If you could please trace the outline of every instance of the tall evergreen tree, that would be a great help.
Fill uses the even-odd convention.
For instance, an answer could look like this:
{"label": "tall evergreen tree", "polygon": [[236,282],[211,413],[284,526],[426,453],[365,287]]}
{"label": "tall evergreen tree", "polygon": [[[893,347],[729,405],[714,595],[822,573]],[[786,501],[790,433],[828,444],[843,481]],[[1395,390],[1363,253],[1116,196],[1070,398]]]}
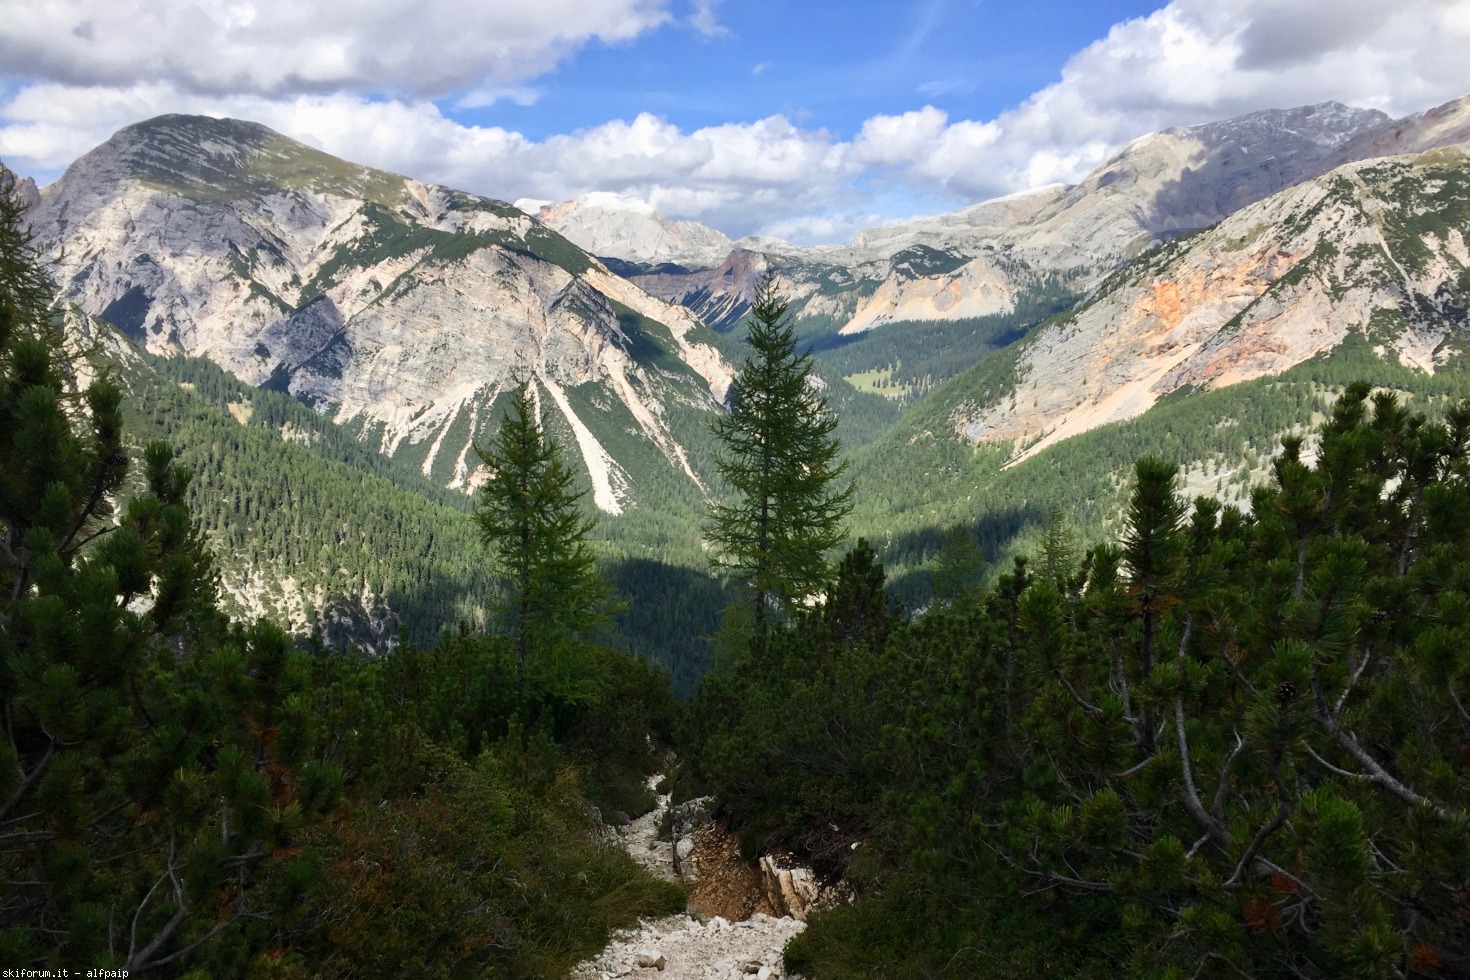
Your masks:
{"label": "tall evergreen tree", "polygon": [[762,280],[752,309],[748,339],[752,352],[730,388],[730,411],[710,425],[724,449],[717,459],[719,470],[734,492],[734,501],[716,505],[706,531],[716,550],[714,560],[749,592],[757,644],[763,646],[772,612],[780,613],[821,588],[828,575],[827,552],[844,538],[844,522],[852,508],[853,487],[840,482],[847,466],[833,432],[838,422],[813,380],[811,351],[798,355],[794,327],[773,274]]}
{"label": "tall evergreen tree", "polygon": [[595,524],[580,505],[587,491],[578,489],[557,443],[546,437],[536,417],[529,381],[522,380],[511,395],[510,404],[490,447],[476,449],[491,473],[481,492],[476,518],[484,543],[494,551],[496,572],[504,579],[507,590],[501,606],[508,629],[515,640],[518,671],[522,688],[528,651],[539,639],[586,629],[608,614],[608,591],[595,565],[595,556],[586,538]]}

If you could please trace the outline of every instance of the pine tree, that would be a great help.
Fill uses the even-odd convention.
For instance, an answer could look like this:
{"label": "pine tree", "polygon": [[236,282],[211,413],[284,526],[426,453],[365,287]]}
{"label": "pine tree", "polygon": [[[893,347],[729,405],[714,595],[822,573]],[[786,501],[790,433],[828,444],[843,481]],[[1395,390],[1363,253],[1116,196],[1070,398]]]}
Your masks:
{"label": "pine tree", "polygon": [[0,961],[35,967],[82,961],[136,971],[201,960],[241,939],[241,923],[258,918],[257,871],[294,831],[302,812],[291,790],[308,746],[305,713],[282,707],[301,673],[284,635],[269,629],[230,631],[213,606],[213,573],[184,503],[190,479],[163,442],[145,448],[145,484],[120,507],[115,501],[131,462],[123,447],[120,387],[104,375],[79,392],[50,301],[53,292],[13,197],[13,178],[0,167],[0,719]]}
{"label": "pine tree", "polygon": [[716,458],[719,470],[734,492],[734,502],[716,505],[706,531],[716,550],[714,560],[748,592],[757,647],[763,650],[771,615],[783,613],[824,586],[828,572],[827,553],[844,538],[843,524],[852,508],[853,487],[839,484],[847,466],[833,432],[837,424],[813,376],[811,351],[798,355],[794,327],[773,275],[765,276],[752,308],[749,336],[751,355],[730,387],[730,411],[710,425],[724,451]]}
{"label": "pine tree", "polygon": [[476,515],[483,543],[494,551],[496,572],[505,580],[506,592],[500,608],[515,643],[520,687],[524,688],[527,652],[541,639],[587,629],[609,614],[608,591],[595,566],[595,556],[586,538],[595,524],[580,506],[587,491],[575,489],[573,477],[556,442],[546,437],[537,419],[528,380],[518,383],[491,447],[476,449],[491,475],[483,487]]}

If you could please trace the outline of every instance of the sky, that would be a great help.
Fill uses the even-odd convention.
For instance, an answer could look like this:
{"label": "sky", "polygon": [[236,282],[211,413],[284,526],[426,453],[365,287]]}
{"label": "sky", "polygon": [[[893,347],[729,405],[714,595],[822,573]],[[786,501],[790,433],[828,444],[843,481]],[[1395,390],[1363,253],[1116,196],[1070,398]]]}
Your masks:
{"label": "sky", "polygon": [[1158,129],[1331,100],[1405,116],[1470,92],[1470,0],[726,0],[13,0],[0,0],[0,161],[44,184],[122,126],[168,111],[248,118],[346,159],[498,198],[558,201],[604,191],[649,203],[669,217],[700,221],[731,235],[770,234],[802,243],[846,241],[863,228],[1054,182],[1075,182],[1129,140]]}

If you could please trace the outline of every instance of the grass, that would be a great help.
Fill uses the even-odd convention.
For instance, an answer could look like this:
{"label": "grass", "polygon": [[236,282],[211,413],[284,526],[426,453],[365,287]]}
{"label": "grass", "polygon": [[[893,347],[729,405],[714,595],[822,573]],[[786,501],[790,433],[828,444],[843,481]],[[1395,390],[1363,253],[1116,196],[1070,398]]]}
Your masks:
{"label": "grass", "polygon": [[901,400],[912,394],[912,389],[901,382],[894,383],[895,368],[884,368],[859,372],[844,376],[846,381],[860,392],[875,394],[894,400]]}

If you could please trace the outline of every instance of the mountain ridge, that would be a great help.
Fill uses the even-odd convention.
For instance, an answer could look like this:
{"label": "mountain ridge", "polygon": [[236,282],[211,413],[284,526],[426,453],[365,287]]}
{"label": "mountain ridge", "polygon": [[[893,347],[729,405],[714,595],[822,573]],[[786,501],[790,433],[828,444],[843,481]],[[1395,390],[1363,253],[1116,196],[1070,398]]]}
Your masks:
{"label": "mountain ridge", "polygon": [[[1229,119],[1146,134],[1125,145],[1076,185],[1035,188],[948,212],[863,231],[848,245],[801,246],[761,239],[739,239],[725,257],[707,269],[685,260],[679,269],[644,267],[633,258],[621,272],[656,295],[688,306],[714,326],[731,326],[748,306],[750,283],[769,267],[785,276],[797,318],[838,322],[839,331],[854,335],[887,323],[924,319],[945,320],[1006,313],[1015,308],[1015,298],[1050,276],[1067,276],[1083,294],[1154,240],[1218,223],[1237,210],[1349,162],[1396,152],[1418,152],[1461,141],[1457,133],[1470,132],[1469,96],[1402,119],[1333,102],[1253,112]],[[950,255],[937,272],[917,274],[901,254],[919,245]]]}
{"label": "mountain ridge", "polygon": [[690,313],[648,296],[512,205],[344,162],[250,122],[174,115],[129,126],[80,160],[44,192],[32,213],[39,236],[55,251],[65,299],[114,324],[154,352],[204,355],[250,384],[284,390],[359,431],[387,454],[416,453],[426,474],[466,490],[478,481],[472,447],[494,422],[494,407],[513,375],[533,380],[564,420],[600,509],[616,516],[631,502],[631,480],[604,444],[607,426],[586,420],[566,392],[591,384],[621,406],[620,417],[701,495],[705,485],[666,419],[670,409],[712,412],[731,372]]}

